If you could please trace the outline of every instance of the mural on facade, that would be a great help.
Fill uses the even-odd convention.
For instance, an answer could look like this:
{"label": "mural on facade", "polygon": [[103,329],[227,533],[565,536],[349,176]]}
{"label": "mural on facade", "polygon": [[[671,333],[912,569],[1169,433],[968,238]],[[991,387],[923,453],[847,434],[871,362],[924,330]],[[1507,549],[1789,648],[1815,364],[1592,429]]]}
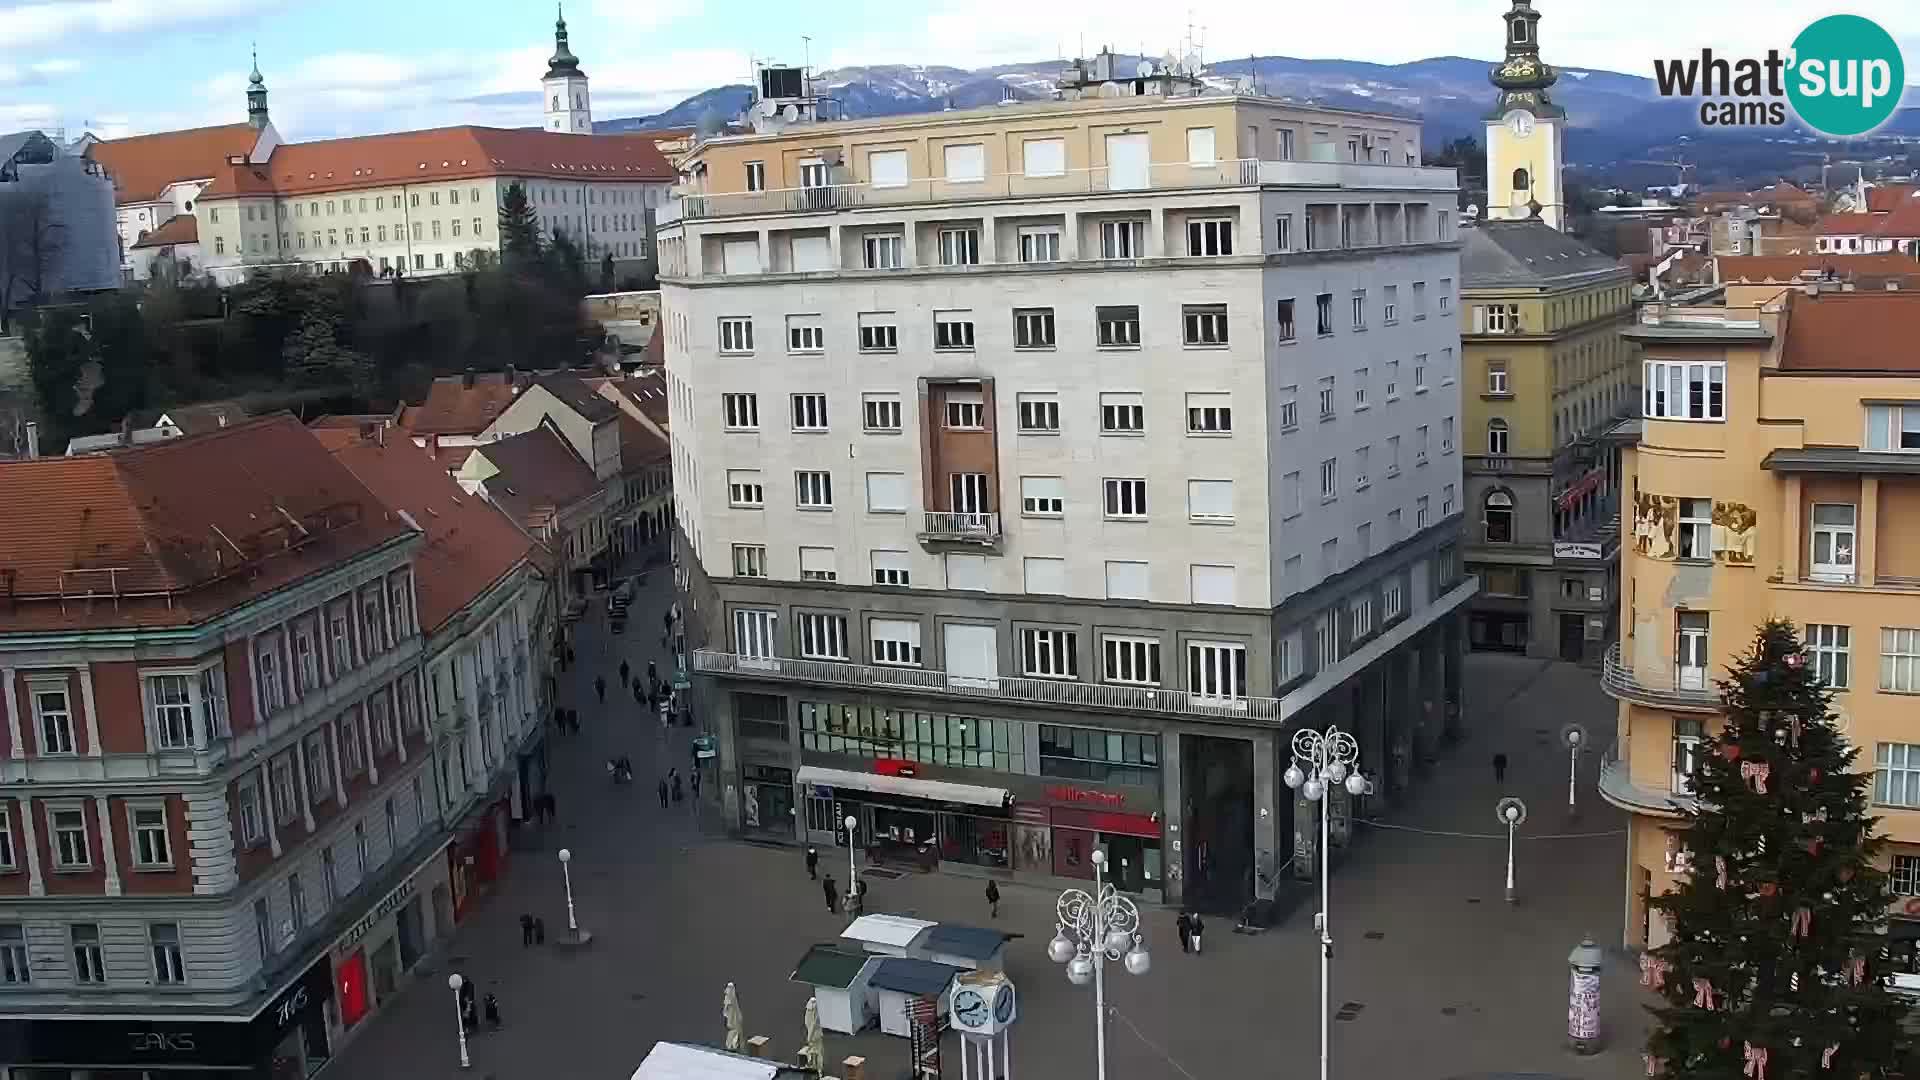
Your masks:
{"label": "mural on facade", "polygon": [[1715,558],[1730,565],[1752,565],[1754,561],[1755,535],[1757,528],[1757,512],[1742,503],[1715,502],[1712,516],[1712,541]]}
{"label": "mural on facade", "polygon": [[1641,492],[1636,496],[1633,532],[1635,551],[1655,559],[1670,560],[1674,558],[1679,501],[1676,497]]}

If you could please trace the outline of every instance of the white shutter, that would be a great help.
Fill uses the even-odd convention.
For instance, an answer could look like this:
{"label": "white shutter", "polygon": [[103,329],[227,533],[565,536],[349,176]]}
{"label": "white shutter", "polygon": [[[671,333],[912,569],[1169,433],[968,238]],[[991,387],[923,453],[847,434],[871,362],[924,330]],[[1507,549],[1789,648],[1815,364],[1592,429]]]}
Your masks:
{"label": "white shutter", "polygon": [[1023,142],[1023,158],[1024,174],[1029,177],[1051,177],[1064,176],[1066,172],[1066,155],[1064,139],[1031,139]]}
{"label": "white shutter", "polygon": [[867,474],[868,508],[870,512],[903,512],[907,509],[908,491],[905,473],[891,473],[873,472]]}
{"label": "white shutter", "polygon": [[1231,480],[1189,480],[1189,516],[1196,519],[1213,520],[1230,520],[1234,517],[1233,486]]}
{"label": "white shutter", "polygon": [[997,632],[994,626],[948,624],[943,629],[944,648],[943,665],[949,676],[972,679],[993,679],[997,677]]}
{"label": "white shutter", "polygon": [[1149,598],[1149,578],[1148,563],[1141,561],[1107,561],[1105,565],[1107,598],[1116,599],[1137,599],[1144,600]]}
{"label": "white shutter", "polygon": [[876,188],[899,188],[908,186],[910,179],[907,152],[903,150],[871,151],[868,156],[870,184]]}
{"label": "white shutter", "polygon": [[827,236],[808,235],[793,237],[791,243],[793,270],[797,272],[822,271],[832,269],[830,241]]}
{"label": "white shutter", "polygon": [[949,182],[974,182],[984,180],[985,176],[984,145],[978,143],[949,145],[944,148],[945,179]]}
{"label": "white shutter", "polygon": [[975,591],[986,591],[988,587],[988,571],[985,557],[976,555],[950,554],[945,557],[947,577],[947,587],[954,590]]}
{"label": "white shutter", "polygon": [[1148,136],[1144,134],[1116,134],[1105,136],[1108,190],[1140,190],[1150,186],[1150,153]]}
{"label": "white shutter", "polygon": [[1025,592],[1032,594],[1045,594],[1064,595],[1067,591],[1066,559],[1054,557],[1029,557],[1024,559]]}
{"label": "white shutter", "polygon": [[871,637],[877,640],[901,641],[914,648],[921,648],[921,624],[916,620],[874,619],[870,622]]}
{"label": "white shutter", "polygon": [[723,272],[730,276],[734,275],[757,274],[762,271],[757,240],[734,240],[725,242],[723,248]]}
{"label": "white shutter", "polygon": [[1210,127],[1205,128],[1192,128],[1187,130],[1188,152],[1188,161],[1190,165],[1213,165],[1216,161],[1215,130]]}
{"label": "white shutter", "polygon": [[1197,604],[1232,605],[1235,599],[1235,569],[1231,566],[1193,564],[1190,568],[1191,602]]}
{"label": "white shutter", "polygon": [[1486,311],[1483,306],[1476,305],[1473,309],[1473,332],[1478,333],[1485,333]]}
{"label": "white shutter", "polygon": [[835,566],[834,549],[829,547],[801,547],[799,551],[800,559],[800,567],[803,578],[813,574],[825,575],[818,580],[832,580],[836,573]]}

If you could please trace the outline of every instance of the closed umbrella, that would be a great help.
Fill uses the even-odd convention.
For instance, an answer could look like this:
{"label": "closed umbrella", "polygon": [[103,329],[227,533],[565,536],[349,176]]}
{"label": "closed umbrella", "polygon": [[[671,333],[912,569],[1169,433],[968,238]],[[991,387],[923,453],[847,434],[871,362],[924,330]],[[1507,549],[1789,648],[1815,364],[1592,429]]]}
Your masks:
{"label": "closed umbrella", "polygon": [[723,1014],[726,1027],[725,1050],[737,1053],[744,1051],[744,1020],[735,985],[730,982],[725,986],[723,997]]}

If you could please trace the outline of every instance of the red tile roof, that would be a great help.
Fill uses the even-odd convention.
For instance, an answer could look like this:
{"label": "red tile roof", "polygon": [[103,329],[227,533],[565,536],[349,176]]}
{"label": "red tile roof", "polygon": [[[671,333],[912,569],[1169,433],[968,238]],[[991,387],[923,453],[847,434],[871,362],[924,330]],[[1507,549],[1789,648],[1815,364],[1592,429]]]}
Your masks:
{"label": "red tile roof", "polygon": [[534,129],[507,129],[461,126],[280,145],[264,164],[220,167],[202,198],[252,194],[302,194],[507,176],[521,176],[580,181],[672,183],[679,175],[651,139],[575,135]]}
{"label": "red tile roof", "polygon": [[498,509],[476,495],[468,495],[425,450],[396,434],[383,441],[365,439],[355,432],[330,429],[323,433],[336,459],[346,465],[387,507],[406,512],[425,532],[425,542],[413,557],[421,627],[430,634],[525,561],[544,562],[544,550]]}
{"label": "red tile roof", "polygon": [[667,460],[671,453],[670,444],[642,422],[621,411],[619,415],[619,428],[622,470],[629,472]]}
{"label": "red tile roof", "polygon": [[422,404],[405,410],[401,423],[409,433],[423,437],[433,435],[479,435],[511,404],[516,392],[504,373],[476,373],[473,386],[465,386],[464,375],[436,378]]}
{"label": "red tile roof", "polygon": [[106,168],[115,185],[117,204],[154,201],[167,186],[183,180],[205,180],[232,169],[226,163],[229,156],[250,154],[262,134],[247,123],[240,123],[131,137],[97,142],[91,148],[92,157]]}
{"label": "red tile roof", "polygon": [[1868,211],[1875,213],[1884,213],[1892,211],[1920,192],[1920,187],[1909,184],[1885,184],[1867,190]]}
{"label": "red tile roof", "polygon": [[1780,367],[1784,370],[1907,374],[1920,373],[1920,354],[1912,350],[1912,343],[1920,334],[1920,291],[1824,292],[1812,295],[1796,291],[1789,294]]}
{"label": "red tile roof", "polygon": [[212,433],[155,443],[111,454],[0,463],[0,504],[17,509],[0,517],[0,586],[12,599],[0,605],[0,634],[41,630],[190,625],[411,534],[412,529],[389,511],[288,413],[241,422]]}
{"label": "red tile roof", "polygon": [[134,249],[197,243],[197,218],[191,214],[176,214],[133,244]]}
{"label": "red tile roof", "polygon": [[1832,254],[1756,256],[1716,256],[1722,281],[1759,283],[1795,281],[1804,271],[1819,271],[1838,280],[1847,280],[1861,277],[1920,276],[1920,262],[1896,253],[1885,252],[1866,254]]}
{"label": "red tile roof", "polygon": [[1823,214],[1817,225],[1818,232],[1822,235],[1873,235],[1880,220],[1871,214],[1859,213]]}
{"label": "red tile roof", "polygon": [[529,431],[471,448],[473,454],[481,455],[498,473],[483,481],[487,497],[531,529],[541,527],[557,513],[593,495],[601,486],[591,467],[582,459],[548,421]]}

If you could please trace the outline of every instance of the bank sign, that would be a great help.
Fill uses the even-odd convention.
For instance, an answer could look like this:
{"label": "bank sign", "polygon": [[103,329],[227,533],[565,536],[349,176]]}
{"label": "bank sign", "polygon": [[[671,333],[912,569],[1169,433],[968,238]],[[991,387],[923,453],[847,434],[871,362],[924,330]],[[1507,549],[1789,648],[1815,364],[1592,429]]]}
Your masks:
{"label": "bank sign", "polygon": [[1782,127],[1790,114],[1817,133],[1842,138],[1869,134],[1887,122],[1900,105],[1906,82],[1902,52],[1894,39],[1881,25],[1859,15],[1843,14],[1824,17],[1803,28],[1786,50],[1769,49],[1764,56],[1729,57],[1705,47],[1699,55],[1653,60],[1655,84],[1662,97],[1697,99],[1700,124],[1715,128]]}

